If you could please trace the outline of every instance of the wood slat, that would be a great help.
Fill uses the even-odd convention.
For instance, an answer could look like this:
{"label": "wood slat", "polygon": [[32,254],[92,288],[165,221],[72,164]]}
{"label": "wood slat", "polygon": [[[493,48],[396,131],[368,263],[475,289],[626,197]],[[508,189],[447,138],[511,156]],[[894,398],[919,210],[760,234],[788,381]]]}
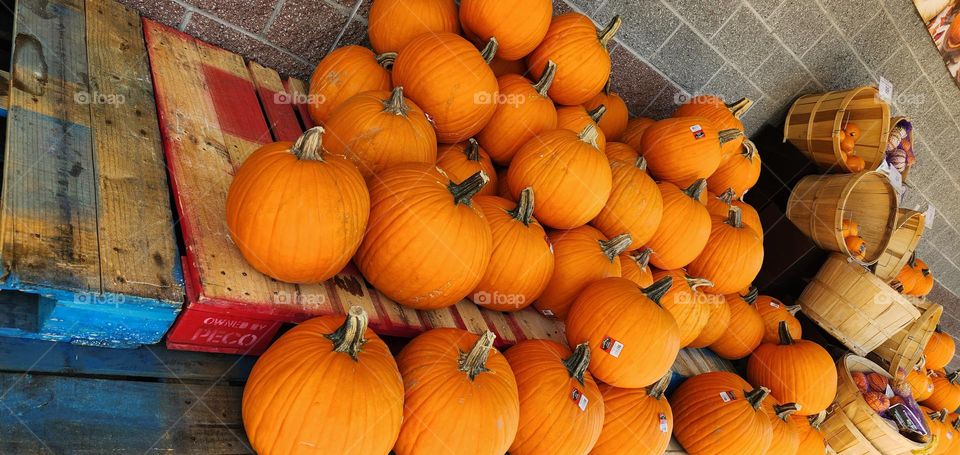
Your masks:
{"label": "wood slat", "polygon": [[9,108],[10,76],[9,72],[0,70],[0,117],[6,117]]}
{"label": "wood slat", "polygon": [[251,60],[248,65],[252,79],[255,85],[272,132],[275,141],[295,141],[303,132],[294,110],[293,99],[287,91],[278,73],[274,70],[263,66]]}
{"label": "wood slat", "polygon": [[308,95],[309,93],[308,84],[301,80],[296,78],[290,78],[284,81],[284,86],[293,99],[294,104],[299,114],[303,126],[308,129],[316,125],[309,113],[307,106],[309,100]]}

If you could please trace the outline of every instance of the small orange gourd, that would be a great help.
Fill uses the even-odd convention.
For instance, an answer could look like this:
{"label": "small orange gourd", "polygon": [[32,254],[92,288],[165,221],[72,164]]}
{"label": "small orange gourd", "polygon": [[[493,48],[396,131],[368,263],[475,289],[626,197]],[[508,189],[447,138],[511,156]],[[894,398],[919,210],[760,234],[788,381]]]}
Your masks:
{"label": "small orange gourd", "polygon": [[932,370],[943,369],[952,361],[955,354],[955,341],[952,336],[944,332],[938,325],[935,330],[924,349],[924,355],[926,360],[925,367]]}
{"label": "small orange gourd", "polygon": [[454,182],[460,182],[483,170],[491,179],[477,195],[495,195],[498,182],[496,171],[488,154],[478,143],[475,139],[471,138],[465,142],[456,144],[443,145],[438,148],[436,163]]}
{"label": "small orange gourd", "polygon": [[652,275],[655,281],[670,276],[673,284],[659,302],[662,307],[670,312],[676,321],[680,330],[680,348],[686,347],[697,338],[709,320],[710,311],[706,304],[706,296],[698,289],[713,284],[709,281],[701,278],[692,278],[683,270],[673,270],[669,271],[657,271]]}

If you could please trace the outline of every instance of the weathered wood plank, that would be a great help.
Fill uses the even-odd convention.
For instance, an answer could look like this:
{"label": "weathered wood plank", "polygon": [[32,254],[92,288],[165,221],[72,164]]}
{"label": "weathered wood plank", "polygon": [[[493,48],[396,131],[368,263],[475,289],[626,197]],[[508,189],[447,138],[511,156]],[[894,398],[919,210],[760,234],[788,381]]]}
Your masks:
{"label": "weathered wood plank", "polygon": [[10,74],[6,71],[0,70],[0,117],[6,117],[9,106],[10,78]]}
{"label": "weathered wood plank", "polygon": [[104,291],[163,300],[179,308],[183,298],[182,277],[174,232],[174,225],[151,80],[139,16],[137,12],[112,0],[87,0],[87,47],[91,91],[106,102],[91,104],[94,155],[98,185],[98,214],[101,267]]}
{"label": "weathered wood plank", "polygon": [[308,109],[307,104],[309,100],[308,96],[309,92],[307,84],[302,80],[295,78],[289,78],[283,82],[287,90],[291,96],[298,112],[304,128],[309,129],[316,125],[313,121]]}
{"label": "weathered wood plank", "polygon": [[294,111],[293,99],[286,90],[278,74],[275,70],[265,67],[251,60],[248,65],[252,79],[255,85],[275,141],[294,141],[301,135],[303,131]]}

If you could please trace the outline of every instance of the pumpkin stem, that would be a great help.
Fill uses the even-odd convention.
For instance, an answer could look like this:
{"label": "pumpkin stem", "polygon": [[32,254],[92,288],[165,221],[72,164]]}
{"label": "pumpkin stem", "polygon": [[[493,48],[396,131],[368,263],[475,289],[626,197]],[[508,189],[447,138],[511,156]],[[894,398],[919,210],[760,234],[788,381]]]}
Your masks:
{"label": "pumpkin stem", "polygon": [[790,345],[794,344],[794,340],[787,326],[786,321],[779,321],[778,326],[779,345],[784,346]]}
{"label": "pumpkin stem", "polygon": [[743,136],[743,131],[736,129],[726,129],[719,132],[719,136],[720,144],[722,145]]}
{"label": "pumpkin stem", "polygon": [[630,256],[636,263],[641,270],[646,269],[649,265],[650,258],[652,254],[653,250],[648,247],[634,253]]}
{"label": "pumpkin stem", "polygon": [[922,275],[925,277],[930,275],[931,274],[929,269],[927,268],[925,268],[921,270]]}
{"label": "pumpkin stem", "polygon": [[594,123],[599,123],[604,114],[606,113],[607,109],[605,105],[601,104],[594,109],[588,112],[588,114]]}
{"label": "pumpkin stem", "polygon": [[667,275],[658,280],[648,287],[642,288],[642,292],[651,300],[660,305],[660,301],[665,294],[669,291],[673,283],[673,276]]}
{"label": "pumpkin stem", "polygon": [[767,398],[771,393],[770,389],[764,387],[760,387],[748,392],[744,391],[746,400],[750,403],[755,410],[759,410],[762,404],[763,400]]}
{"label": "pumpkin stem", "polygon": [[728,210],[728,217],[725,223],[735,228],[743,228],[742,219],[742,212],[740,208],[736,206],[731,205]]}
{"label": "pumpkin stem", "polygon": [[743,98],[738,101],[726,105],[727,108],[735,118],[739,119],[743,117],[752,107],[755,103],[753,101],[747,98]]}
{"label": "pumpkin stem", "polygon": [[687,276],[684,277],[688,285],[694,292],[701,287],[707,287],[714,286],[713,282],[707,279],[703,278],[698,278]]}
{"label": "pumpkin stem", "polygon": [[582,141],[591,145],[595,148],[599,149],[598,140],[599,134],[595,125],[593,124],[589,124],[579,133],[578,138]]}
{"label": "pumpkin stem", "polygon": [[706,179],[698,179],[686,189],[683,192],[696,201],[700,201],[702,196],[704,192],[707,188],[707,184]]}
{"label": "pumpkin stem", "polygon": [[642,156],[639,156],[636,161],[634,166],[642,171],[646,171],[647,169],[647,163],[646,159]]}
{"label": "pumpkin stem", "polygon": [[485,367],[496,336],[492,331],[486,331],[477,341],[468,353],[460,353],[459,371],[466,373],[472,382],[480,373],[490,371]]}
{"label": "pumpkin stem", "polygon": [[318,126],[310,129],[305,132],[297,139],[290,151],[300,160],[310,160],[323,162],[323,156],[322,139],[325,131],[323,127]]}
{"label": "pumpkin stem", "polygon": [[945,422],[946,418],[949,413],[948,409],[943,409],[936,412],[932,412],[928,413],[930,419],[934,421]]}
{"label": "pumpkin stem", "polygon": [[668,372],[655,383],[650,386],[647,391],[647,395],[653,398],[658,400],[662,398],[665,392],[671,381],[672,377],[672,372]]}
{"label": "pumpkin stem", "polygon": [[467,140],[467,144],[464,150],[464,152],[468,160],[473,161],[479,162],[480,160],[479,145],[475,138],[470,138]]}
{"label": "pumpkin stem", "polygon": [[774,407],[774,411],[778,418],[786,422],[790,415],[794,414],[802,408],[801,404],[793,403],[786,403],[788,404],[776,405]]}
{"label": "pumpkin stem", "polygon": [[826,419],[827,413],[826,409],[814,415],[808,417],[808,421],[811,427],[819,431],[821,426]]}
{"label": "pumpkin stem", "polygon": [[525,187],[520,193],[516,208],[508,212],[512,218],[522,223],[526,226],[530,226],[534,210],[534,193],[532,187]]}
{"label": "pumpkin stem", "polygon": [[378,64],[386,69],[391,69],[398,55],[396,52],[385,52],[375,57]]}
{"label": "pumpkin stem", "polygon": [[736,197],[736,194],[733,188],[727,188],[724,192],[717,196],[719,200],[727,205],[731,205]]}
{"label": "pumpkin stem", "polygon": [[903,293],[905,288],[903,284],[899,280],[893,279],[889,284],[893,289],[899,293]]}
{"label": "pumpkin stem", "polygon": [[956,371],[954,371],[954,372],[947,375],[946,378],[950,383],[954,384],[958,384],[958,379],[960,379],[960,370]]}
{"label": "pumpkin stem", "polygon": [[952,422],[952,425],[954,429],[960,431],[960,417]]}
{"label": "pumpkin stem", "polygon": [[916,252],[912,253],[909,259],[908,260],[908,264],[910,267],[911,268],[915,268],[916,266]]}
{"label": "pumpkin stem", "polygon": [[632,242],[631,234],[625,233],[617,236],[609,240],[602,240],[598,241],[603,252],[612,263],[620,254],[626,250]]}
{"label": "pumpkin stem", "polygon": [[598,32],[598,38],[602,47],[607,48],[609,42],[621,27],[622,25],[622,18],[618,15],[613,17],[606,27]]}
{"label": "pumpkin stem", "polygon": [[487,64],[491,63],[499,49],[499,43],[496,37],[491,37],[487,44],[481,52],[483,58]]}
{"label": "pumpkin stem", "polygon": [[399,116],[406,116],[410,108],[405,101],[402,86],[397,86],[392,90],[390,98],[383,101],[384,108],[384,112]]}
{"label": "pumpkin stem", "polygon": [[483,171],[479,171],[458,184],[452,182],[449,184],[448,189],[454,197],[454,201],[456,205],[465,204],[470,204],[471,200],[490,180],[488,175]]}
{"label": "pumpkin stem", "polygon": [[749,304],[754,305],[756,301],[759,296],[759,292],[756,286],[751,286],[746,295],[740,297]]}
{"label": "pumpkin stem", "polygon": [[752,162],[757,156],[759,152],[755,144],[751,140],[745,139],[743,143],[743,149],[741,153],[748,161]]}
{"label": "pumpkin stem", "polygon": [[549,59],[543,73],[538,81],[532,86],[541,96],[546,97],[548,96],[548,92],[555,78],[558,67],[556,63]]}
{"label": "pumpkin stem", "polygon": [[801,310],[801,306],[799,305],[793,305],[791,306],[787,306],[786,309],[790,314],[796,316],[797,313]]}
{"label": "pumpkin stem", "polygon": [[584,342],[576,346],[572,355],[563,361],[563,363],[567,369],[571,378],[576,379],[582,386],[584,383],[584,376],[590,362],[590,351],[588,342]]}
{"label": "pumpkin stem", "polygon": [[368,324],[368,315],[362,307],[358,306],[352,306],[349,310],[345,322],[337,330],[324,336],[333,343],[335,352],[340,352],[348,354],[356,361],[363,345],[368,341],[364,337]]}

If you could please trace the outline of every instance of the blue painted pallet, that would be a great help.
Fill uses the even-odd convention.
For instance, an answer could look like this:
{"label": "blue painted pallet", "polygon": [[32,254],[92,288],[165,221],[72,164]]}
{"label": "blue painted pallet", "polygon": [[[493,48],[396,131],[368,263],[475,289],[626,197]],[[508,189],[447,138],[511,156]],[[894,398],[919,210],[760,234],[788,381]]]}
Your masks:
{"label": "blue painted pallet", "polygon": [[5,209],[0,217],[0,288],[5,290],[0,308],[17,315],[13,323],[0,323],[0,335],[42,339],[112,347],[131,347],[158,342],[173,322],[183,302],[183,281],[151,80],[139,14],[111,0],[22,0],[17,3],[8,125],[4,161],[2,202]]}

